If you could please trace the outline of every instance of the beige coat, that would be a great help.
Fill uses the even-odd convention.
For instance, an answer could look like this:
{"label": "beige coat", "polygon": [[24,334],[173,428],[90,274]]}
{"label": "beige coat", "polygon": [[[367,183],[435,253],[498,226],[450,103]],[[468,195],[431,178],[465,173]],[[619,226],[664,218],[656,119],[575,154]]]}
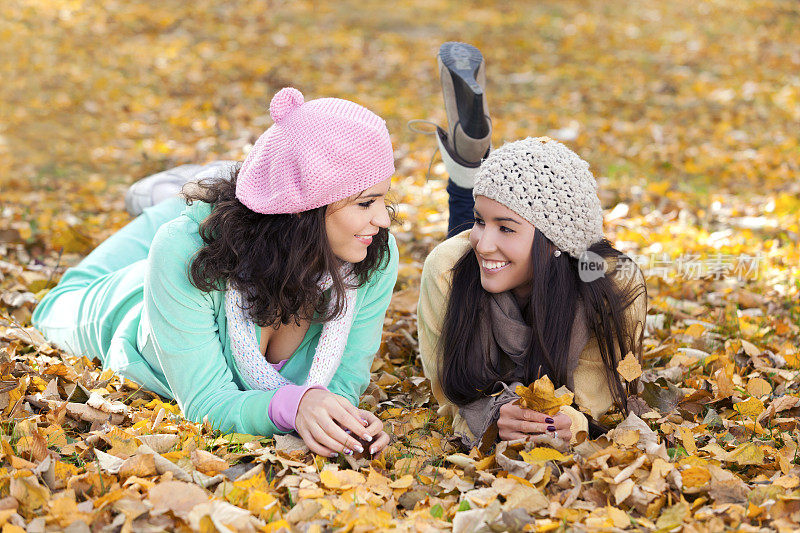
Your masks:
{"label": "beige coat", "polygon": [[[439,340],[449,297],[452,274],[451,270],[459,258],[470,248],[469,239],[470,229],[439,244],[427,257],[422,271],[418,312],[418,330],[420,353],[425,374],[432,382],[432,392],[440,404],[439,414],[452,416],[454,431],[466,434],[471,439],[476,438],[469,430],[457,407],[448,400],[442,389],[438,374],[441,357]],[[589,414],[596,419],[608,411],[612,404],[612,398],[600,352],[595,338],[591,335],[577,361],[573,378],[575,402],[580,410]],[[637,326],[637,337],[644,326],[647,308],[646,295],[644,291],[626,311],[626,319]],[[572,419],[572,432],[574,437],[580,431],[588,431],[588,421],[581,412],[571,407],[565,407],[561,410]],[[640,270],[635,266],[635,273],[615,277],[620,284],[634,282],[644,285],[644,279]],[[611,272],[613,265],[609,265],[607,272]]]}

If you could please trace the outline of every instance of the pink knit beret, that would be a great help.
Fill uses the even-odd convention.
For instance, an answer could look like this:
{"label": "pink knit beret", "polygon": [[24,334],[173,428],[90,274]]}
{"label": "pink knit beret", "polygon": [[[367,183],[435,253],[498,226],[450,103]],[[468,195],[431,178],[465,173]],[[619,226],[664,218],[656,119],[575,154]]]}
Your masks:
{"label": "pink knit beret", "polygon": [[354,195],[392,176],[395,170],[391,140],[384,120],[360,105],[339,98],[322,98],[305,102],[302,93],[294,88],[288,87],[279,91],[272,99],[269,111],[274,124],[261,135],[245,159],[237,178],[236,197],[251,210],[262,214],[296,213],[320,207]]}

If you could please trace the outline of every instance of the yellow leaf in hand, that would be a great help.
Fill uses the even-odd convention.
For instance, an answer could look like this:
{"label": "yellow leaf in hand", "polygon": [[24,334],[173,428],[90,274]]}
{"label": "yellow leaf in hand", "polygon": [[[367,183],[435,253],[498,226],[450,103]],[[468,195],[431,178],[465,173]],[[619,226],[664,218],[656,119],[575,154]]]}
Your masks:
{"label": "yellow leaf in hand", "polygon": [[637,359],[632,352],[628,352],[624,359],[619,363],[617,369],[622,378],[626,381],[630,382],[640,377],[643,373],[642,368]]}
{"label": "yellow leaf in hand", "polygon": [[518,404],[522,407],[549,415],[553,415],[557,413],[562,405],[571,405],[573,400],[574,396],[571,392],[564,393],[556,397],[554,385],[546,375],[536,380],[530,387],[518,386],[515,391],[521,398]]}

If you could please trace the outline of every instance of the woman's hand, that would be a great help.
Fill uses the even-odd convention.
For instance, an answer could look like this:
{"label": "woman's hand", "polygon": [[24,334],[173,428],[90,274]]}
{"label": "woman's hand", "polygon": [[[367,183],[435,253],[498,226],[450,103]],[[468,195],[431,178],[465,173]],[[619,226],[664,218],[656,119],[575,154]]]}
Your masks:
{"label": "woman's hand", "polygon": [[383,424],[373,413],[356,408],[343,397],[323,389],[309,389],[301,398],[295,420],[295,429],[313,453],[334,458],[339,453],[350,454],[364,451],[358,438],[370,443],[370,453],[375,453],[383,449],[389,441],[389,437],[383,430]]}
{"label": "woman's hand", "polygon": [[389,435],[385,432],[383,423],[373,412],[359,409],[362,417],[368,421],[367,430],[373,438],[373,443],[369,448],[369,452],[371,455],[375,455],[384,449],[389,444],[390,440]]}
{"label": "woman's hand", "polygon": [[562,413],[551,416],[515,405],[510,401],[501,407],[498,422],[499,436],[501,440],[513,440],[525,438],[530,435],[547,434],[569,442],[572,436],[570,428],[571,420],[568,416]]}

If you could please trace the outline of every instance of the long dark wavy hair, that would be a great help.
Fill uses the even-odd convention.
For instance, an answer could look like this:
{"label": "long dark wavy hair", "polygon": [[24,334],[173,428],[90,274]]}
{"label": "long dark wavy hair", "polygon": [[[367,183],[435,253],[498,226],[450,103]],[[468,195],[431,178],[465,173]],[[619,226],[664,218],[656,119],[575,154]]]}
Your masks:
{"label": "long dark wavy hair", "polygon": [[[389,257],[389,231],[381,227],[367,249],[366,258],[343,272],[343,262],[333,253],[328,240],[325,225],[326,206],[294,214],[260,214],[249,209],[237,199],[235,194],[239,165],[228,179],[217,177],[184,187],[183,194],[189,203],[200,201],[214,205],[210,214],[201,224],[199,232],[204,244],[195,255],[188,269],[188,274],[192,284],[202,291],[224,290],[228,282],[243,294],[247,311],[251,319],[261,327],[305,320],[323,322],[330,320],[342,312],[345,304],[344,293],[348,285],[345,278],[353,274],[355,287],[363,285],[374,271],[384,267]],[[326,298],[317,281],[326,273],[331,273],[334,299]]]}
{"label": "long dark wavy hair", "polygon": [[[622,262],[632,260],[617,250],[605,238],[588,249],[616,267],[609,275],[585,282],[580,277],[579,260],[565,253],[554,257],[555,245],[537,229],[532,244],[533,278],[529,304],[525,314],[533,329],[526,351],[524,374],[528,385],[546,373],[557,387],[567,384],[568,356],[572,328],[579,298],[583,301],[587,324],[597,341],[614,401],[623,412],[627,413],[626,390],[619,378],[617,370],[618,358],[615,353],[615,343],[623,356],[630,350],[641,359],[642,342],[636,324],[627,323],[624,312],[642,294],[647,295],[644,283],[629,283],[625,286],[615,282],[614,277],[627,271]],[[493,391],[499,382],[509,382],[510,376],[504,375],[486,359],[479,361],[472,360],[470,346],[478,341],[479,321],[489,295],[481,286],[479,266],[475,252],[470,248],[454,265],[451,291],[440,340],[443,352],[440,373],[443,389],[448,398],[457,405],[464,405]]]}

